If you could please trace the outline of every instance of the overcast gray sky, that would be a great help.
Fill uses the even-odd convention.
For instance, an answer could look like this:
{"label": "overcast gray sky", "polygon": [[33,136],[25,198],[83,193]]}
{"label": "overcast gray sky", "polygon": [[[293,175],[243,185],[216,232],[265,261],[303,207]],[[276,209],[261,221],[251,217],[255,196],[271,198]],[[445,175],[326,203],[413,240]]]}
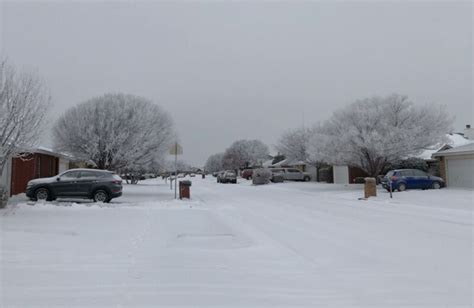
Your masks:
{"label": "overcast gray sky", "polygon": [[459,2],[328,2],[312,1],[302,2],[290,1],[274,2],[252,1],[238,2],[184,1],[152,2],[24,2],[0,0],[0,51],[18,66],[37,69],[46,80],[52,92],[55,118],[70,106],[107,92],[125,92],[150,98],[169,112],[173,117],[185,151],[184,159],[201,166],[209,155],[223,150],[234,140],[245,138],[258,138],[271,146],[286,129],[326,119],[333,111],[359,98],[396,93],[406,94],[417,103],[438,103],[448,105],[451,113],[456,116],[455,129],[461,131],[466,123],[474,124],[473,105],[473,5],[471,1]]}

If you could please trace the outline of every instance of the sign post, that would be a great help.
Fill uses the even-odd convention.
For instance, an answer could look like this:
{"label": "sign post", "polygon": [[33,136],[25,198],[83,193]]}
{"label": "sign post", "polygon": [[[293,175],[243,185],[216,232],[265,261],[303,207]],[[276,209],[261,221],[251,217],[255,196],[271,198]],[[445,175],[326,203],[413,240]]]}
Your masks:
{"label": "sign post", "polygon": [[[177,199],[177,178],[178,176],[177,171],[178,173],[177,164],[177,156],[183,154],[183,150],[181,146],[176,142],[170,147],[170,152],[169,150],[170,155],[174,155],[175,157],[175,172],[174,177],[175,187],[175,199]],[[172,185],[172,178],[171,181],[170,185]]]}

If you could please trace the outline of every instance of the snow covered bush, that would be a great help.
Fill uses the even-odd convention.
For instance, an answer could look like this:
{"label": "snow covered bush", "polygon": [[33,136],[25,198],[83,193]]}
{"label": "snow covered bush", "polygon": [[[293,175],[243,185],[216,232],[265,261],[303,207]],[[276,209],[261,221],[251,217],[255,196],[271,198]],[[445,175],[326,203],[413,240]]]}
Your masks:
{"label": "snow covered bush", "polygon": [[115,170],[127,173],[146,169],[161,159],[167,150],[174,135],[170,116],[158,106],[145,98],[123,94],[107,94],[92,99],[70,109],[57,121],[53,129],[55,144],[56,149],[69,153],[79,158],[90,160],[94,162],[98,168]]}
{"label": "snow covered bush", "polygon": [[331,164],[344,164],[358,167],[366,172],[371,176],[378,176],[388,164],[394,164],[403,159],[420,154],[423,150],[442,141],[451,128],[452,119],[447,113],[443,106],[430,105],[416,106],[405,96],[395,94],[385,97],[374,97],[356,101],[349,106],[335,112],[330,119],[317,128],[311,140],[311,154]]}
{"label": "snow covered bush", "polygon": [[270,181],[272,177],[272,173],[269,169],[265,168],[261,168],[259,169],[255,169],[253,170],[252,179],[254,185],[261,185],[270,183]]}
{"label": "snow covered bush", "polygon": [[6,207],[8,200],[8,196],[6,190],[4,188],[0,187],[0,209]]}

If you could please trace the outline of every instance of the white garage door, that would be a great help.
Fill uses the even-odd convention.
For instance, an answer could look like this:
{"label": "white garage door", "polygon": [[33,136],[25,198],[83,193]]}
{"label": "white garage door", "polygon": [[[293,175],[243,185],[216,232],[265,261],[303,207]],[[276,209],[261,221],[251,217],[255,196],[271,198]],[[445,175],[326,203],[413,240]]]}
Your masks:
{"label": "white garage door", "polygon": [[455,187],[474,188],[474,158],[468,158],[464,159],[447,159],[448,187]]}

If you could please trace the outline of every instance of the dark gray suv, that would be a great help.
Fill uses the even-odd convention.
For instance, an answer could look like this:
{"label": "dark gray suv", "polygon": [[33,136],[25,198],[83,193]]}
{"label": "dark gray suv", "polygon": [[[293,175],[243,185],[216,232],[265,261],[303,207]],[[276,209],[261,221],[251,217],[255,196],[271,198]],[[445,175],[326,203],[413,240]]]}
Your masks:
{"label": "dark gray suv", "polygon": [[70,169],[54,177],[34,179],[28,182],[26,194],[31,200],[42,200],[51,201],[57,198],[79,198],[92,199],[96,202],[107,202],[122,195],[122,180],[119,176],[112,172],[103,170],[87,169]]}

